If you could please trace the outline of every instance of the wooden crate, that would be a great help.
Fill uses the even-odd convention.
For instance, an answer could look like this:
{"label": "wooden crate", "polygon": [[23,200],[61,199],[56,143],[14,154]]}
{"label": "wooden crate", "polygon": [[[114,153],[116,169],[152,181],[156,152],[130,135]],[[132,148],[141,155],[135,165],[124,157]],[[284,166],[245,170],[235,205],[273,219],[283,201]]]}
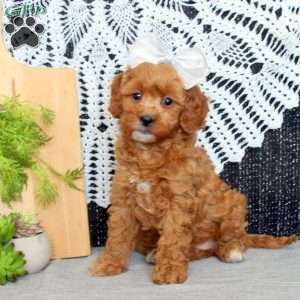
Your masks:
{"label": "wooden crate", "polygon": [[[75,74],[72,70],[62,69],[43,69],[29,67],[21,64],[11,57],[4,47],[1,39],[0,46],[0,94],[10,95],[14,93],[21,95],[21,99],[29,102],[42,104],[54,111],[56,115],[55,121],[48,132],[50,136],[55,137],[42,151],[41,157],[61,171],[82,166],[79,124],[77,105]],[[12,210],[23,211],[29,211],[37,213],[43,225],[49,234],[52,245],[52,258],[60,258],[85,256],[90,254],[90,245],[88,227],[87,208],[84,193],[79,192],[69,188],[59,181],[56,181],[59,188],[59,197],[56,204],[45,210],[38,206],[34,199],[32,188],[33,181],[30,179],[27,189],[23,192],[23,201],[14,205]],[[11,211],[0,202],[0,213]],[[83,188],[83,179],[77,184]]]}

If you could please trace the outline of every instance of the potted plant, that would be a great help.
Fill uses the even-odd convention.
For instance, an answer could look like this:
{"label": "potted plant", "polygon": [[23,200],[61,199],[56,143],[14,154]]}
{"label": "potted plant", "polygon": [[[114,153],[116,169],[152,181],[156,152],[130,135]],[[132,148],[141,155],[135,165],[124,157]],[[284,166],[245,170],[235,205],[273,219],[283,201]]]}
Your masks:
{"label": "potted plant", "polygon": [[0,284],[4,284],[9,281],[14,281],[21,276],[38,272],[42,270],[48,263],[50,259],[50,247],[47,233],[45,232],[32,214],[12,213],[6,216],[0,216]]}
{"label": "potted plant", "polygon": [[[18,96],[0,98],[0,201],[9,206],[15,201],[21,200],[21,194],[27,183],[29,171],[35,177],[34,188],[34,196],[39,205],[47,207],[56,201],[58,194],[57,186],[51,179],[52,175],[58,178],[70,187],[81,191],[75,184],[76,180],[82,177],[83,168],[78,168],[61,173],[39,156],[40,148],[46,146],[51,139],[46,133],[47,127],[52,124],[55,116],[52,111],[40,105],[34,105],[20,101]],[[49,262],[50,252],[49,240],[46,233],[32,215],[15,213],[5,216],[0,216],[0,284],[4,284],[8,281],[15,281],[19,276],[40,271]]]}
{"label": "potted plant", "polygon": [[12,241],[15,251],[21,251],[24,255],[26,262],[24,267],[26,271],[30,274],[38,272],[42,270],[48,263],[50,259],[50,245],[47,233],[43,229],[37,220],[35,216],[29,213],[25,214],[19,213],[12,213],[10,215],[14,222],[15,226],[15,232]]}

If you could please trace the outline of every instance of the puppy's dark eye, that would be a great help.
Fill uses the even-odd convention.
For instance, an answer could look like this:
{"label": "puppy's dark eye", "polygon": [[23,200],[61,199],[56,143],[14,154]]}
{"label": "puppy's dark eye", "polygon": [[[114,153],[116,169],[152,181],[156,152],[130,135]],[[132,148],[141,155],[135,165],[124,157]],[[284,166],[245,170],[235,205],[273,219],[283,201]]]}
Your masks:
{"label": "puppy's dark eye", "polygon": [[169,97],[165,97],[161,100],[161,104],[167,106],[173,105],[171,104],[174,102],[173,99],[172,99]]}
{"label": "puppy's dark eye", "polygon": [[136,101],[138,101],[142,99],[143,95],[141,92],[136,92],[132,94],[132,99]]}

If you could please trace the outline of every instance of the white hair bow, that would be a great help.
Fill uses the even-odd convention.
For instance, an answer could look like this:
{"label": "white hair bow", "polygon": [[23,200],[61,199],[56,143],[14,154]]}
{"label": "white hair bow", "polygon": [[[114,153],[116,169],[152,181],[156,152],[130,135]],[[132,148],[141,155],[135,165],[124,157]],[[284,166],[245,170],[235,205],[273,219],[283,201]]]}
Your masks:
{"label": "white hair bow", "polygon": [[197,48],[190,48],[188,47],[179,49],[176,53],[169,52],[162,48],[159,40],[154,34],[150,34],[138,40],[132,45],[129,48],[128,65],[133,68],[139,64],[145,62],[156,63],[154,64],[163,63],[171,64],[175,69],[183,81],[185,89],[188,89],[198,84],[206,77],[208,70],[206,59],[201,49]]}

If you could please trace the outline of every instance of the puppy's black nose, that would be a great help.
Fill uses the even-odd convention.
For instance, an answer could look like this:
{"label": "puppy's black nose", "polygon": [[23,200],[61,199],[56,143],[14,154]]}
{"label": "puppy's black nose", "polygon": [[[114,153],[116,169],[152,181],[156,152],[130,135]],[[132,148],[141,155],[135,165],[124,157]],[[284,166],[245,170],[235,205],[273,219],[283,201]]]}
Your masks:
{"label": "puppy's black nose", "polygon": [[154,122],[154,118],[152,116],[148,115],[142,115],[144,116],[140,116],[140,120],[143,126],[147,127],[148,126],[152,123]]}

